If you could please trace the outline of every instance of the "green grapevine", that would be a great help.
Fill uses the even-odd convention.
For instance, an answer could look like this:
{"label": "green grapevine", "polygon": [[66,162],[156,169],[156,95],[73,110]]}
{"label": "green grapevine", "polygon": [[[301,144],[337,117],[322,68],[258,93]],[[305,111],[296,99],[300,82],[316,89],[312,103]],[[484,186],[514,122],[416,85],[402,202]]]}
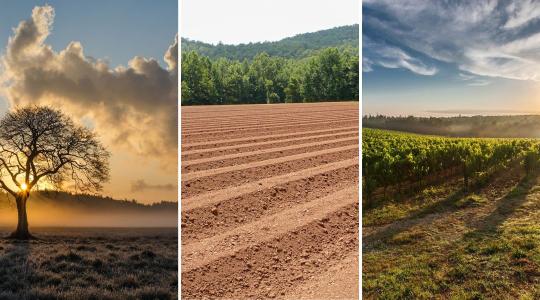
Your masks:
{"label": "green grapevine", "polygon": [[362,132],[362,156],[363,186],[364,192],[368,198],[377,189],[391,186],[406,182],[418,182],[430,176],[435,176],[446,170],[458,168],[463,177],[466,188],[470,180],[481,173],[496,167],[505,167],[508,163],[517,159],[521,161],[528,172],[537,166],[540,158],[540,146],[538,141],[533,139],[474,138],[452,138],[411,134],[374,129],[364,128]]}

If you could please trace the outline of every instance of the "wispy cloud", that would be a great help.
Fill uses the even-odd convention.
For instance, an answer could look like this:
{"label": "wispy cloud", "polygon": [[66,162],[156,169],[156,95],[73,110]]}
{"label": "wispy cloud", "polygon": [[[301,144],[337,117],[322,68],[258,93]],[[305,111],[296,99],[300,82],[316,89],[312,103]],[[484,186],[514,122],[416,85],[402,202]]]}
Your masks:
{"label": "wispy cloud", "polygon": [[516,1],[512,2],[506,7],[506,11],[508,14],[508,19],[502,28],[512,29],[513,28],[519,27],[531,21],[538,19],[540,16],[540,6],[537,1],[531,0],[524,0],[520,1]]}
{"label": "wispy cloud", "polygon": [[473,75],[471,74],[459,73],[459,78],[464,81],[467,82],[467,85],[472,86],[485,86],[490,84],[491,83],[490,81],[478,76]]}
{"label": "wispy cloud", "polygon": [[362,60],[362,71],[365,72],[369,72],[373,71],[372,64],[373,66],[373,62],[366,57],[363,57]]}
{"label": "wispy cloud", "polygon": [[[478,1],[436,1],[414,0],[393,1],[389,0],[364,0],[364,36],[370,38],[384,40],[401,49],[409,49],[435,60],[456,65],[458,69],[478,76],[506,78],[520,80],[540,80],[540,5],[534,1],[522,1],[516,2],[488,0]],[[488,85],[486,79],[468,82],[473,85]]]}
{"label": "wispy cloud", "polygon": [[371,53],[370,57],[363,59],[363,66],[368,72],[372,70],[372,65],[378,65],[387,68],[403,68],[420,75],[433,75],[437,73],[437,68],[425,65],[421,60],[411,56],[403,50],[397,47],[386,45],[383,43],[376,42],[366,37],[363,40],[364,47]]}

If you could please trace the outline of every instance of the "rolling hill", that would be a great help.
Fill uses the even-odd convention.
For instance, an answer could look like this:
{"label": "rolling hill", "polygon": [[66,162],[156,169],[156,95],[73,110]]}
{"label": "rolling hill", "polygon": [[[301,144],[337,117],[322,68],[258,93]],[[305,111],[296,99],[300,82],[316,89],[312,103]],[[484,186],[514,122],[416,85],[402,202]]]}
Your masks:
{"label": "rolling hill", "polygon": [[359,24],[344,26],[308,33],[300,34],[277,41],[269,42],[262,42],[233,45],[224,44],[220,43],[216,45],[198,41],[182,38],[181,41],[182,52],[195,51],[211,59],[222,58],[220,57],[236,60],[251,59],[261,52],[265,52],[271,56],[275,56],[287,58],[301,58],[309,56],[321,49],[331,47],[344,48],[349,47],[354,48],[358,48],[359,42]]}

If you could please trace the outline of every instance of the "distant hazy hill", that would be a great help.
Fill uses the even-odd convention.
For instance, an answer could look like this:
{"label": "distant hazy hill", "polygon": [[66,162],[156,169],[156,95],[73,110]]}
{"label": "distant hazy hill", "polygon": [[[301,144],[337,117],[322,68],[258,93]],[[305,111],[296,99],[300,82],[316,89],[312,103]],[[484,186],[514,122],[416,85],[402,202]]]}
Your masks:
{"label": "distant hazy hill", "polygon": [[[126,200],[116,200],[109,197],[104,197],[89,195],[80,195],[63,192],[54,192],[40,191],[32,194],[28,203],[28,213],[31,226],[65,226],[104,227],[174,227],[177,223],[177,202],[164,201],[148,205]],[[10,226],[16,224],[15,202],[4,194],[0,198],[0,226]]]}
{"label": "distant hazy hill", "polygon": [[222,44],[214,45],[198,41],[194,41],[182,38],[181,41],[182,52],[195,51],[212,59],[222,57],[239,60],[243,60],[244,58],[251,59],[259,53],[265,52],[272,56],[277,56],[289,58],[298,58],[307,57],[318,50],[329,47],[347,47],[358,48],[359,42],[359,24],[354,24],[310,33],[306,33],[297,35],[274,42],[262,42],[234,45],[230,45]]}
{"label": "distant hazy hill", "polygon": [[505,138],[540,138],[540,115],[517,115],[495,116],[468,116],[446,117],[393,117],[379,115],[375,116],[363,116],[362,127],[395,130],[424,134],[448,136],[461,137],[482,137]]}

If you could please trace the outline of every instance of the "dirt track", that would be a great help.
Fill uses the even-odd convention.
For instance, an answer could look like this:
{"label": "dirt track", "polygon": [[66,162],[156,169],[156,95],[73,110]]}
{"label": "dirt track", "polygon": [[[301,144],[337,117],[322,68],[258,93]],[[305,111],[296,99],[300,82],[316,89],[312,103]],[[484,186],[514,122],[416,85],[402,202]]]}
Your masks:
{"label": "dirt track", "polygon": [[183,299],[210,299],[214,298],[245,299],[279,298],[286,299],[358,299],[358,103],[318,103],[311,104],[216,106],[182,107],[182,263],[181,286]]}

